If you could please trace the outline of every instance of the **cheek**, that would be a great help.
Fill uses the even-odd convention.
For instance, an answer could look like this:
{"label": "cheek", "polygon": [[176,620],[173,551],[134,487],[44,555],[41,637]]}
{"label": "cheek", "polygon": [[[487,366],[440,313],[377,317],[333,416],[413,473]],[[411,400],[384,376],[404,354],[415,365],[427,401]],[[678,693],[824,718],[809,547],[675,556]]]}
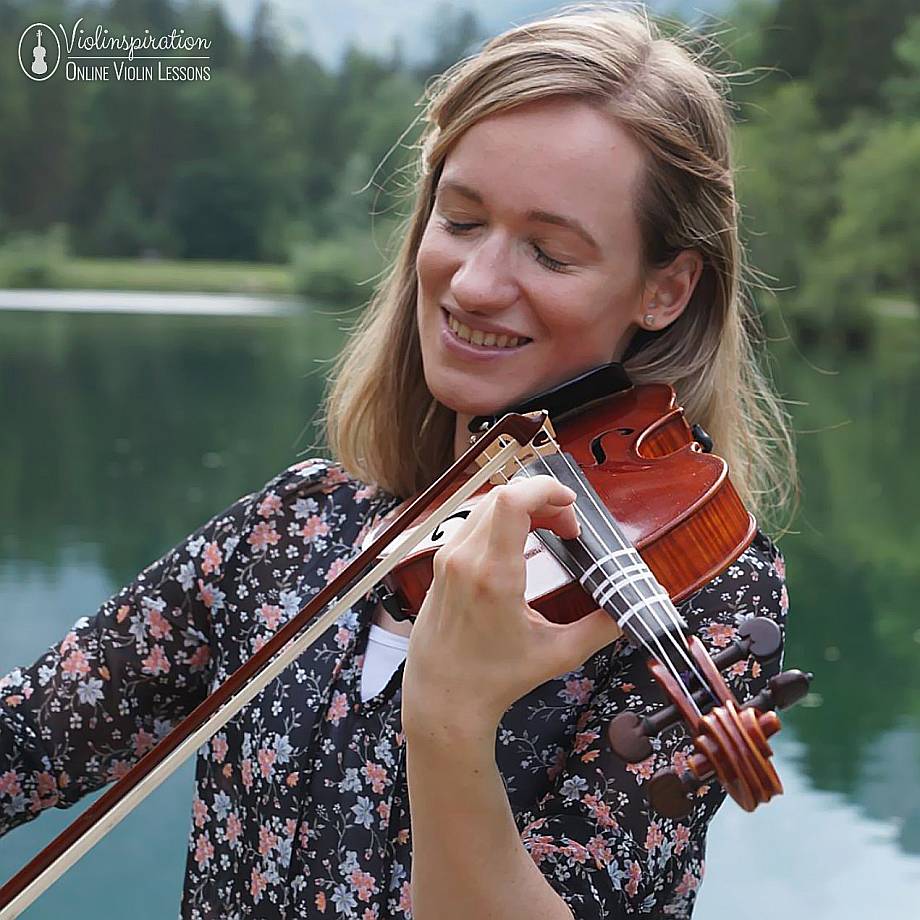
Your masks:
{"label": "cheek", "polygon": [[416,271],[420,286],[430,293],[434,287],[450,278],[453,262],[448,246],[438,239],[428,226],[422,239],[416,257]]}

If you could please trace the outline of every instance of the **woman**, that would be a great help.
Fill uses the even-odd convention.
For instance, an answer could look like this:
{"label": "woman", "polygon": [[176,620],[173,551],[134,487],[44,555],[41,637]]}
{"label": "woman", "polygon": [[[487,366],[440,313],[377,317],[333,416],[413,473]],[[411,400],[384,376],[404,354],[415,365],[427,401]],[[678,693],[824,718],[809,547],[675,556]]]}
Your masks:
{"label": "woman", "polygon": [[[76,799],[120,774],[336,574],[383,513],[433,480],[468,443],[467,423],[606,362],[621,360],[634,381],[666,381],[730,463],[735,484],[752,508],[793,470],[774,467],[771,450],[789,445],[778,404],[758,372],[744,320],[727,111],[716,77],[636,13],[601,8],[574,11],[509,31],[446,73],[432,89],[413,212],[397,260],[342,356],[327,399],[327,429],[336,462],[300,462],[230,507],[145,571],[33,665],[5,678],[0,741],[0,790],[4,829]],[[624,708],[650,712],[662,702],[642,662],[601,612],[568,627],[552,627],[525,607],[521,592],[523,537],[534,524],[571,537],[577,528],[568,490],[544,476],[495,490],[438,556],[436,578],[416,622],[398,622],[372,600],[358,604],[302,658],[205,746],[199,756],[182,917],[459,918],[689,916],[701,878],[706,828],[725,793],[704,786],[687,820],[665,820],[649,811],[642,786],[657,768],[686,758],[690,742],[679,732],[662,738],[653,756],[638,765],[621,764],[604,744],[606,723]],[[679,607],[681,614],[712,649],[727,646],[740,619],[756,613],[783,623],[787,606],[781,555],[761,533],[725,573]],[[734,667],[730,682],[744,700],[771,675],[749,660]]]}

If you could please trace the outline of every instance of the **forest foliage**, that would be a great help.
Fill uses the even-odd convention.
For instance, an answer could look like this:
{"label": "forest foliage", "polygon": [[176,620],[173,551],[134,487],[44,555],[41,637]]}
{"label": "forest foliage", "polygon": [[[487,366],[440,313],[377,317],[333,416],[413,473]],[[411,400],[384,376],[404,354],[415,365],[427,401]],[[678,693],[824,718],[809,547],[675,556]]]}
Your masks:
{"label": "forest foliage", "polygon": [[[428,80],[487,38],[473,14],[448,5],[432,7],[428,61],[406,61],[398,42],[383,56],[349,46],[338,67],[325,66],[310,50],[298,50],[280,27],[269,0],[260,0],[247,32],[236,33],[216,1],[100,0],[90,3],[0,1],[0,30],[16,37],[27,22],[70,23],[80,16],[131,33],[181,26],[212,39],[210,80],[184,83],[29,81],[19,72],[15,55],[0,56],[0,284],[24,286],[55,284],[54,266],[63,252],[76,256],[252,261],[291,266],[300,292],[323,302],[364,303],[392,251],[388,245],[406,212],[421,99]],[[858,337],[866,330],[872,301],[881,295],[908,305],[920,303],[920,222],[913,218],[912,196],[920,170],[920,13],[912,0],[737,0],[718,16],[695,25],[715,37],[722,50],[711,60],[730,79],[743,233],[756,279],[753,294],[766,309],[780,292],[783,311],[804,332],[837,329]]]}

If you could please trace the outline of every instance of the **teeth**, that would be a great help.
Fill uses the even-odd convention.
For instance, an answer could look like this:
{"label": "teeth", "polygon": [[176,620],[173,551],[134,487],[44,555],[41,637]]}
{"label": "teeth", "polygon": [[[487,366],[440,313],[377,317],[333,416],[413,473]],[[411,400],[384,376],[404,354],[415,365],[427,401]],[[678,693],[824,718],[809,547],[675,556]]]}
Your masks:
{"label": "teeth", "polygon": [[448,313],[448,326],[459,338],[476,345],[514,348],[527,340],[521,337],[493,334],[471,329]]}

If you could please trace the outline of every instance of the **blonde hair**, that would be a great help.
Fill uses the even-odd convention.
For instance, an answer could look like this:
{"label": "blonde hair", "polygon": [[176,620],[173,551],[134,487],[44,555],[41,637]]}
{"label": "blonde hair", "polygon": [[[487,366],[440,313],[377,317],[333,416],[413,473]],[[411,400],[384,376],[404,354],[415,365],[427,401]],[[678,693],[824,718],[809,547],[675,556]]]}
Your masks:
{"label": "blonde hair", "polygon": [[663,331],[635,338],[622,361],[633,381],[672,384],[691,424],[698,423],[713,437],[716,452],[728,460],[731,478],[746,504],[759,517],[784,505],[795,485],[795,460],[785,412],[758,363],[756,351],[760,328],[743,283],[746,268],[739,236],[730,140],[732,122],[724,96],[726,80],[673,38],[665,38],[643,8],[580,3],[539,21],[516,27],[490,40],[480,52],[453,65],[428,87],[414,185],[414,203],[393,262],[336,363],[325,403],[324,421],[329,447],[351,474],[402,497],[428,486],[453,461],[454,412],[434,399],[424,380],[416,318],[416,256],[432,208],[437,182],[448,152],[464,132],[483,118],[530,101],[564,96],[587,100],[612,116],[645,148],[646,167],[635,205],[642,241],[642,274],[669,263],[681,250],[695,248],[703,256],[703,269],[691,299],[681,316]]}

